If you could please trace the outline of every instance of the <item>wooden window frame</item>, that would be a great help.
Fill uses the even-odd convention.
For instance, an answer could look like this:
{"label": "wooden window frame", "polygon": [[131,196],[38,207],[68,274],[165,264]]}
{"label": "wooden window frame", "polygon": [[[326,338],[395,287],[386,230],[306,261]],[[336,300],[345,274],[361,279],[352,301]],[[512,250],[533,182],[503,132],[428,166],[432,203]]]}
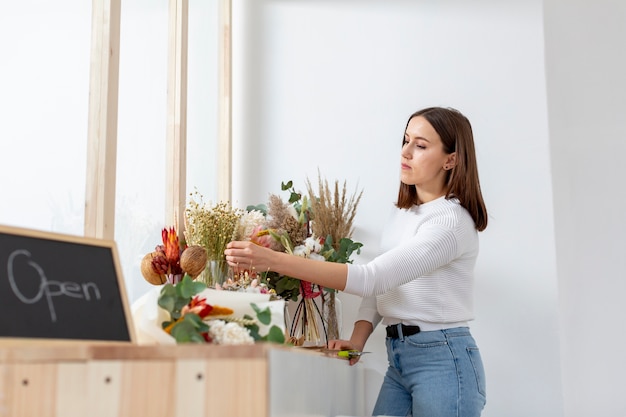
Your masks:
{"label": "wooden window frame", "polygon": [[[121,0],[92,0],[92,27],[87,159],[84,236],[110,240],[114,240],[118,104]],[[166,179],[165,224],[175,225],[181,235],[184,229],[184,212],[186,201],[187,66],[188,42],[188,0],[169,0],[167,110],[166,159]],[[232,58],[232,0],[219,0],[218,39],[218,174],[216,179],[219,201],[230,201],[232,193],[232,72],[231,68]]]}

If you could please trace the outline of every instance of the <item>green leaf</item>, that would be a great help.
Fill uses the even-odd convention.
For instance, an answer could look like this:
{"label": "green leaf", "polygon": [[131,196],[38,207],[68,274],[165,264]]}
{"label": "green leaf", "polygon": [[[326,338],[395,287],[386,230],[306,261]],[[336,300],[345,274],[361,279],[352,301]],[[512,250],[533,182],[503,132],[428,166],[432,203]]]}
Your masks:
{"label": "green leaf", "polygon": [[250,325],[245,326],[249,331],[250,336],[256,341],[262,341],[264,338],[260,335],[259,331],[260,327],[256,324],[252,324]]}
{"label": "green leaf", "polygon": [[255,211],[255,210],[260,212],[265,216],[267,216],[268,210],[267,205],[263,203],[256,205],[249,205],[246,207],[246,211],[248,212]]}
{"label": "green leaf", "polygon": [[280,241],[283,246],[288,253],[292,253],[293,251],[293,244],[290,239],[288,234],[286,233],[285,233],[280,236]]}
{"label": "green leaf", "polygon": [[350,239],[346,238],[342,238],[340,241],[340,246],[339,250],[343,263],[351,263],[351,257],[353,252],[356,251],[357,254],[360,254],[361,248],[363,244],[359,242],[355,242]]}
{"label": "green leaf", "polygon": [[328,235],[325,240],[324,245],[321,252],[327,261],[339,263],[352,263],[351,257],[354,252],[359,253],[363,244],[359,242],[355,242],[348,238],[344,238],[340,239],[338,250],[334,250],[332,237]]}
{"label": "green leaf", "polygon": [[205,323],[202,320],[197,314],[189,313],[184,316],[183,319],[174,325],[171,330],[171,334],[178,343],[206,343],[202,333],[209,331],[209,326]]}
{"label": "green leaf", "polygon": [[298,202],[301,198],[301,194],[294,191],[293,190],[290,194],[289,203],[293,203]]}
{"label": "green leaf", "polygon": [[291,180],[286,183],[282,182],[281,183],[281,190],[284,191],[285,191],[293,187],[293,182]]}
{"label": "green leaf", "polygon": [[281,243],[281,245],[285,248],[286,252],[291,253],[292,253],[293,249],[293,245],[287,233],[285,232],[278,233],[274,230],[268,229],[268,232],[272,238],[276,241]]}
{"label": "green leaf", "polygon": [[270,329],[268,333],[264,339],[270,342],[283,344],[284,342],[285,344],[285,335],[281,328],[277,326],[273,325]]}
{"label": "green leaf", "polygon": [[206,287],[205,283],[193,281],[189,275],[186,274],[181,281],[175,285],[167,284],[161,290],[158,301],[158,305],[165,309],[169,313],[171,320],[178,320],[181,316],[181,311],[191,300],[193,296],[203,291]]}
{"label": "green leaf", "polygon": [[268,306],[265,309],[261,310],[255,303],[251,303],[252,308],[254,309],[257,315],[257,320],[258,318],[259,322],[265,325],[269,325],[271,322],[271,312]]}
{"label": "green leaf", "polygon": [[[251,337],[256,341],[262,341],[263,339],[260,334],[259,332],[259,328],[258,324],[254,323],[243,326],[248,330]],[[247,320],[252,320],[252,317],[246,314],[245,314],[243,318]]]}
{"label": "green leaf", "polygon": [[158,301],[158,305],[167,311],[171,314],[175,308],[177,297],[176,291],[175,287],[171,284],[166,284],[161,290],[160,295]]}
{"label": "green leaf", "polygon": [[193,324],[197,329],[204,332],[209,330],[209,326],[200,318],[200,316],[194,313],[189,313],[184,316],[183,321],[189,322]]}
{"label": "green leaf", "polygon": [[275,289],[277,294],[281,295],[283,298],[288,299],[295,301],[298,297],[300,286],[300,280],[286,276],[281,276],[276,282]]}
{"label": "green leaf", "polygon": [[180,297],[190,300],[195,295],[202,291],[206,288],[206,284],[192,280],[190,276],[186,274],[180,282],[176,285],[177,291]]}

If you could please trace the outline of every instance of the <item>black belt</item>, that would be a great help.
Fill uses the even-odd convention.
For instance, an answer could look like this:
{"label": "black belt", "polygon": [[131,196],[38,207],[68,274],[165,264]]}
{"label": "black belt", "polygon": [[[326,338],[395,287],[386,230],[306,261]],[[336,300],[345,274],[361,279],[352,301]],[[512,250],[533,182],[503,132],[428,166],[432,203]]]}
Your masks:
{"label": "black belt", "polygon": [[398,328],[401,326],[402,336],[408,336],[416,334],[421,331],[420,326],[415,325],[394,324],[396,325],[390,325],[386,327],[386,333],[387,337],[392,338],[398,338],[400,337]]}

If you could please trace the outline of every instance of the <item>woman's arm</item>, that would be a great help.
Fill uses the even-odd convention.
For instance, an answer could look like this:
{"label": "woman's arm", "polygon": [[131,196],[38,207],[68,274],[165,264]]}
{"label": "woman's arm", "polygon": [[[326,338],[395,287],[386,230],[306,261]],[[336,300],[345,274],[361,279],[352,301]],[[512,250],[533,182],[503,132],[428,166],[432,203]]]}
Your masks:
{"label": "woman's arm", "polygon": [[355,323],[353,331],[350,340],[354,347],[360,351],[364,349],[366,343],[369,337],[373,331],[373,327],[372,323],[364,320],[360,320]]}
{"label": "woman's arm", "polygon": [[345,288],[347,277],[347,265],[342,263],[324,262],[292,255],[284,252],[280,252],[260,246],[248,241],[233,241],[228,244],[225,253],[228,264],[234,268],[243,268],[259,272],[274,271],[280,274],[304,280],[329,288],[340,290]]}

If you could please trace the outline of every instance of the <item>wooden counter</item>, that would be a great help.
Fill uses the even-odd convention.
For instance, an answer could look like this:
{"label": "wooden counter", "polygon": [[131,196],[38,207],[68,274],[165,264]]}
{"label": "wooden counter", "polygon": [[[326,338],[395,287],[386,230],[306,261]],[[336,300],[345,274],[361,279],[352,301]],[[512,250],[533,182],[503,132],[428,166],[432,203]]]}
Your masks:
{"label": "wooden counter", "polygon": [[362,371],[358,365],[351,367],[344,360],[326,357],[317,352],[267,343],[244,346],[188,345],[166,346],[141,346],[126,344],[61,343],[57,344],[3,342],[0,338],[0,417],[169,417],[208,416],[223,417],[360,416],[364,415],[364,384]]}

